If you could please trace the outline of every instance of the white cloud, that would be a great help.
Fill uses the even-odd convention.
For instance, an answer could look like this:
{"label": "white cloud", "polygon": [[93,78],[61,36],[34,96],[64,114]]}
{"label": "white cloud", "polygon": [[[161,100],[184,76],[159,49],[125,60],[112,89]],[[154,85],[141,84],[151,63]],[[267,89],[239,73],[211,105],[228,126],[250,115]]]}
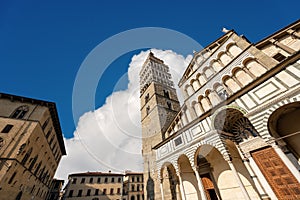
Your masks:
{"label": "white cloud", "polygon": [[[143,163],[141,153],[141,138],[140,115],[139,88],[139,71],[150,51],[142,51],[140,54],[133,56],[131,63],[129,65],[128,73],[121,78],[129,78],[128,88],[123,91],[115,91],[106,99],[106,103],[101,107],[96,110],[85,113],[79,120],[78,125],[74,134],[74,138],[70,139],[65,139],[65,143],[68,155],[62,158],[56,174],[57,178],[67,179],[68,174],[76,172],[95,171],[106,171],[111,170],[115,172],[124,172],[125,170],[142,171],[143,167]],[[169,50],[166,51],[151,49],[155,56],[163,60],[169,67],[176,86],[184,70],[193,56],[184,57]],[[117,83],[115,88],[119,88]]]}

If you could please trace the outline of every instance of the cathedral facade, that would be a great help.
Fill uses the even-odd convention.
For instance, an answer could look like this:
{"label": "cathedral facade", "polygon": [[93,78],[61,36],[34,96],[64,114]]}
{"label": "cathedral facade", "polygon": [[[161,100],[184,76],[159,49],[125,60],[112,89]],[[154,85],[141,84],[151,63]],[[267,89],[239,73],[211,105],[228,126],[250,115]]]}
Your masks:
{"label": "cathedral facade", "polygon": [[248,41],[244,36],[240,36],[232,29],[200,51],[195,53],[178,84],[185,100],[180,106],[168,66],[151,52],[144,64],[140,73],[140,85],[141,115],[143,146],[145,199],[179,200],[250,199],[300,199],[300,144],[300,21],[298,20],[254,44]]}

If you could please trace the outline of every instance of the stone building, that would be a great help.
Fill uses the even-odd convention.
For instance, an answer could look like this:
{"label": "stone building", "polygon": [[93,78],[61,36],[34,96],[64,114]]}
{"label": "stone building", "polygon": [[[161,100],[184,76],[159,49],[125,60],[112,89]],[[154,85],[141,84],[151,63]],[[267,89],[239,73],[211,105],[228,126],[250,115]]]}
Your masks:
{"label": "stone building", "polygon": [[143,173],[133,172],[125,172],[123,187],[123,200],[143,200],[144,198],[143,190],[144,186],[143,184],[144,180],[143,177]]}
{"label": "stone building", "polygon": [[87,172],[85,173],[77,173],[69,175],[68,179],[68,183],[66,187],[63,199],[66,200],[122,200],[123,178],[123,174],[114,173],[108,172],[110,173],[94,172]]}
{"label": "stone building", "polygon": [[62,156],[66,154],[62,133],[55,103],[1,93],[0,94],[0,197],[5,200],[32,199],[42,200],[47,198],[52,180]]}
{"label": "stone building", "polygon": [[183,105],[179,105],[168,67],[159,59],[150,53],[144,64],[140,73],[140,85],[141,115],[143,146],[145,199],[152,199],[210,200],[217,199],[300,199],[300,176],[299,172],[300,146],[300,51],[300,20],[295,22],[254,44],[248,41],[244,36],[240,36],[233,30],[228,31],[222,36],[200,51],[195,53],[178,84],[184,97]]}
{"label": "stone building", "polygon": [[50,187],[50,191],[47,199],[50,200],[60,200],[62,197],[62,189],[64,188],[62,188],[64,184],[64,180],[54,179],[53,179]]}

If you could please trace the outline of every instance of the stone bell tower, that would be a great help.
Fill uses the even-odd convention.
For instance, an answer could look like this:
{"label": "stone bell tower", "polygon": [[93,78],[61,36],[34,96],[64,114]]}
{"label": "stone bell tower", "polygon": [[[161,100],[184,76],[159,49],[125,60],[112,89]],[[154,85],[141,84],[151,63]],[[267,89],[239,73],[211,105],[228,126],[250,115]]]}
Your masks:
{"label": "stone bell tower", "polygon": [[160,199],[160,189],[158,175],[159,171],[157,171],[155,161],[156,157],[153,147],[164,139],[164,133],[180,109],[180,105],[177,96],[173,81],[171,79],[171,75],[169,72],[169,67],[161,60],[155,57],[153,53],[150,52],[140,72],[140,92],[141,112],[142,134],[142,151],[144,162],[144,183],[145,199],[149,200],[156,199]]}

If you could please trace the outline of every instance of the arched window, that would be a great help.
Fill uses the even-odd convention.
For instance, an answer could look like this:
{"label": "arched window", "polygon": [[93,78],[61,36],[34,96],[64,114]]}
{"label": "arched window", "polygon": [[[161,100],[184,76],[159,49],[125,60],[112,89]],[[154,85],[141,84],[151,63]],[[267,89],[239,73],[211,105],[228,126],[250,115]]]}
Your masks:
{"label": "arched window", "polygon": [[22,119],[28,111],[29,109],[29,107],[25,105],[23,106],[21,106],[16,109],[11,116],[11,118],[20,119]]}
{"label": "arched window", "polygon": [[131,196],[131,200],[135,200],[135,197],[133,196]]}
{"label": "arched window", "polygon": [[219,84],[219,86],[218,84],[215,88],[215,90],[217,94],[220,98],[222,100],[226,100],[228,97],[229,96],[227,92],[223,87],[223,86]]}
{"label": "arched window", "polygon": [[224,82],[224,83],[233,93],[239,90],[240,88],[240,86],[231,78],[229,77],[225,79]]}
{"label": "arched window", "polygon": [[204,71],[205,74],[208,79],[214,74],[213,70],[210,68],[206,68]]}
{"label": "arched window", "polygon": [[193,108],[197,116],[200,116],[203,112],[201,106],[199,102],[193,102]]}
{"label": "arched window", "polygon": [[220,102],[220,98],[219,97],[215,91],[210,91],[207,95],[207,96],[209,99],[212,105],[215,106]]}
{"label": "arched window", "polygon": [[220,59],[223,64],[226,65],[231,61],[231,58],[225,53],[224,53],[220,55]]}
{"label": "arched window", "polygon": [[231,44],[228,49],[228,52],[235,57],[236,56],[242,52],[242,51],[237,45],[233,44]]}
{"label": "arched window", "polygon": [[221,64],[217,61],[214,61],[212,64],[213,69],[217,72],[221,70],[222,68]]}
{"label": "arched window", "polygon": [[203,111],[208,111],[211,107],[209,102],[207,98],[205,97],[201,99],[200,102],[202,106],[202,108],[205,110]]}
{"label": "arched window", "polygon": [[263,74],[267,71],[263,66],[256,61],[255,60],[251,60],[247,62],[246,61],[245,65],[249,70],[251,73],[257,77],[261,76]]}
{"label": "arched window", "polygon": [[248,84],[252,81],[252,79],[249,74],[248,74],[244,71],[241,69],[240,69],[236,71],[235,76],[240,83],[244,86]]}
{"label": "arched window", "polygon": [[195,91],[197,91],[200,87],[200,85],[199,80],[192,80],[191,83],[192,86]]}

